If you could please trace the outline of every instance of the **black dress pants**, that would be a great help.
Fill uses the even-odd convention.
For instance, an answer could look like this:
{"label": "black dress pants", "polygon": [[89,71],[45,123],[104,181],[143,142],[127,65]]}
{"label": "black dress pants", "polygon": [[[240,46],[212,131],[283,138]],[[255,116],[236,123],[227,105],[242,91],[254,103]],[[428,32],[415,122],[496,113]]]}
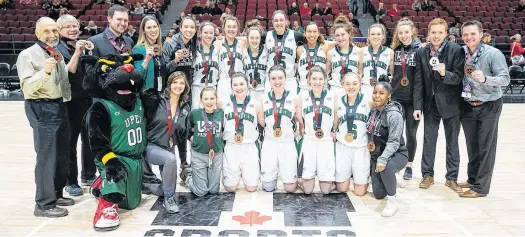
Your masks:
{"label": "black dress pants", "polygon": [[68,174],[69,154],[69,132],[70,128],[66,104],[61,101],[63,99],[57,99],[53,100],[25,100],[25,109],[26,115],[33,130],[34,146],[37,155],[36,159],[35,174],[36,191],[35,200],[38,208],[46,210],[56,207],[57,199],[63,197],[63,189],[66,184]]}
{"label": "black dress pants", "polygon": [[408,162],[413,162],[414,160],[415,153],[417,148],[417,141],[416,136],[418,127],[420,122],[419,120],[415,120],[413,116],[414,110],[413,103],[411,102],[405,103],[407,102],[400,102],[403,108],[403,115],[405,122],[406,135],[407,141],[406,145],[408,150]]}

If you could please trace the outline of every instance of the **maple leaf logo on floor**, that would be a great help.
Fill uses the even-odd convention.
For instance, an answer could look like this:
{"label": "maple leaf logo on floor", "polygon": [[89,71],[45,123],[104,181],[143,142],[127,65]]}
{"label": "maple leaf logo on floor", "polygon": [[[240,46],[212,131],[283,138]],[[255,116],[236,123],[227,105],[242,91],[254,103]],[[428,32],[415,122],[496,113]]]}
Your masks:
{"label": "maple leaf logo on floor", "polygon": [[261,216],[259,212],[255,211],[248,211],[250,212],[245,212],[245,215],[243,216],[233,216],[232,219],[236,221],[240,222],[240,224],[249,224],[250,226],[253,225],[261,225],[265,222],[273,219],[272,218],[271,216],[264,216],[266,215]]}

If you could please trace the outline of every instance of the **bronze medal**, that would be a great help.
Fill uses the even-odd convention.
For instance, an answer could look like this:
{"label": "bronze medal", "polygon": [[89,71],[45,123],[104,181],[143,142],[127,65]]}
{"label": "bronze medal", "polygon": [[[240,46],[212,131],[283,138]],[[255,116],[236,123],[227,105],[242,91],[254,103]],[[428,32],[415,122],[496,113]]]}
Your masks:
{"label": "bronze medal", "polygon": [[375,78],[371,78],[370,80],[370,84],[372,87],[376,87],[375,86],[377,83],[377,79]]}
{"label": "bronze medal", "polygon": [[472,72],[476,71],[475,70],[474,66],[470,65],[466,65],[464,69],[464,73],[468,76],[471,76]]}
{"label": "bronze medal", "polygon": [[128,56],[131,52],[130,48],[126,46],[124,46],[122,50],[122,54],[128,54]]}
{"label": "bronze medal", "polygon": [[211,164],[211,160],[215,155],[215,153],[213,149],[210,149],[209,154],[210,162]]}
{"label": "bronze medal", "polygon": [[279,126],[278,128],[275,128],[274,131],[274,137],[278,138],[282,136],[282,130]]}
{"label": "bronze medal", "polygon": [[409,85],[409,81],[407,77],[403,77],[401,80],[401,83],[399,83],[403,86],[408,86]]}
{"label": "bronze medal", "polygon": [[156,44],[152,46],[153,53],[157,55],[159,55],[160,51],[160,46]]}
{"label": "bronze medal", "polygon": [[228,72],[231,79],[232,76],[235,72],[233,68],[234,67],[230,67],[229,72]]}
{"label": "bronze medal", "polygon": [[236,133],[234,137],[234,141],[239,144],[241,144],[243,141],[243,135],[240,133]]}
{"label": "bronze medal", "polygon": [[349,143],[353,142],[354,141],[353,134],[351,133],[347,133],[345,136],[345,141]]}
{"label": "bronze medal", "polygon": [[94,48],[94,44],[92,42],[88,41],[84,41],[84,45],[85,49],[89,50],[93,50]]}
{"label": "bronze medal", "polygon": [[321,128],[318,128],[315,132],[316,137],[319,139],[321,139],[324,135],[324,133]]}
{"label": "bronze medal", "polygon": [[371,141],[371,143],[370,141],[367,145],[368,150],[370,151],[374,151],[375,149],[375,143]]}
{"label": "bronze medal", "polygon": [[51,55],[57,62],[61,62],[63,58],[59,51],[58,50],[54,50],[51,54]]}
{"label": "bronze medal", "polygon": [[252,82],[252,86],[253,88],[257,88],[258,84],[258,83],[256,79],[253,79]]}

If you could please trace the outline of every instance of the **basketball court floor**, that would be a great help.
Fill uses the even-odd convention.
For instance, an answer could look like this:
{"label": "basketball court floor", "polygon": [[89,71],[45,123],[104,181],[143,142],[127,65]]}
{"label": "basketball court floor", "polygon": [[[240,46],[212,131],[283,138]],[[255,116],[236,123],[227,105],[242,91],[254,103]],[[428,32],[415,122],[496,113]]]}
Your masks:
{"label": "basketball court floor", "polygon": [[[76,204],[69,208],[69,216],[57,219],[38,218],[33,216],[35,187],[34,176],[35,155],[32,132],[24,112],[23,101],[0,101],[0,236],[214,236],[499,236],[525,236],[525,186],[522,182],[525,169],[525,126],[521,126],[525,117],[525,104],[504,104],[499,126],[498,150],[490,193],[486,198],[463,199],[445,186],[445,138],[442,128],[439,135],[435,172],[436,183],[428,191],[418,188],[420,177],[420,161],[423,138],[423,124],[418,129],[418,147],[414,169],[415,178],[407,182],[407,187],[398,189],[399,211],[394,217],[384,218],[380,216],[385,200],[375,200],[370,193],[358,198],[353,193],[321,195],[318,189],[316,194],[306,196],[300,193],[285,194],[282,187],[275,193],[258,192],[252,193],[241,191],[235,194],[222,193],[218,195],[195,198],[183,187],[178,187],[177,199],[182,212],[172,215],[166,214],[158,197],[144,194],[141,205],[133,211],[120,210],[121,226],[117,231],[106,233],[95,232],[92,227],[93,215],[96,208],[96,200],[87,194],[75,199]],[[463,132],[459,136],[461,160],[459,181],[466,181],[466,166],[468,160]]]}

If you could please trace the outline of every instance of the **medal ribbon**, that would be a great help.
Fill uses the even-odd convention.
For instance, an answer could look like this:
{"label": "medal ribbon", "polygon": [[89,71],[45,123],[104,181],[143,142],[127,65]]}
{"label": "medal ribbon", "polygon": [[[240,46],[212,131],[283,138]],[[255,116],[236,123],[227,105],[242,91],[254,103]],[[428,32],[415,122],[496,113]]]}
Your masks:
{"label": "medal ribbon", "polygon": [[212,136],[212,132],[214,121],[215,115],[213,112],[212,115],[211,123],[210,125],[207,116],[207,115],[204,109],[202,109],[202,114],[205,124],[205,128],[207,135],[207,140],[210,150],[214,148],[214,144],[212,141],[213,137]]}
{"label": "medal ribbon", "polygon": [[[273,107],[273,112],[275,124],[274,123],[274,128],[276,128],[280,127],[281,120],[282,114],[280,114],[278,113],[278,109],[276,103],[276,97],[274,92],[272,90],[271,95],[271,96]],[[283,94],[279,107],[279,108],[283,108],[286,99],[287,93],[287,91],[286,90]]]}
{"label": "medal ribbon", "polygon": [[322,91],[318,108],[313,91],[310,91],[310,95],[314,112],[316,122],[316,126],[313,128],[316,129],[321,128],[322,120],[322,110],[324,102],[324,99],[326,95],[326,91]]}
{"label": "medal ribbon", "polygon": [[[206,59],[203,46],[202,45],[199,49],[199,53],[200,52],[203,64],[203,68],[205,77],[205,86],[207,86],[208,82],[208,77],[210,70],[211,72],[212,59],[214,47],[215,46],[211,45],[209,51],[209,58],[207,61]],[[211,68],[208,68],[209,67]]]}
{"label": "medal ribbon", "polygon": [[174,116],[172,118],[171,107],[170,105],[167,106],[168,116],[168,130],[171,137],[173,124],[172,123],[177,121],[180,112],[180,108],[177,104],[176,109],[176,111]]}
{"label": "medal ribbon", "polygon": [[[466,65],[470,65],[475,66],[477,63],[478,62],[483,50],[483,47],[481,43],[480,42],[477,47],[473,54],[470,54],[469,50],[467,46],[464,46],[465,53],[466,59]],[[473,57],[472,63],[470,63],[470,62]]]}
{"label": "medal ribbon", "polygon": [[123,39],[124,43],[123,45],[121,42],[120,46],[116,43],[115,39],[111,39],[109,36],[108,38],[110,42],[117,51],[118,53],[122,53],[124,48],[126,45],[124,40]]}
{"label": "medal ribbon", "polygon": [[347,126],[347,133],[351,133],[358,105],[360,104],[363,98],[363,96],[360,92],[357,99],[351,107],[348,102],[348,94],[346,97],[343,101],[343,102],[345,105],[346,109],[346,113],[347,121],[346,120]]}
{"label": "medal ribbon", "polygon": [[305,44],[306,52],[306,57],[308,65],[308,70],[310,70],[315,64],[315,62],[320,45],[321,44],[317,43],[316,44],[314,51],[313,60],[314,61],[312,64],[311,61],[312,61],[310,55],[310,49],[307,44],[306,46]]}
{"label": "medal ribbon", "polygon": [[252,53],[250,48],[247,49],[248,54],[250,58],[251,64],[254,65],[254,70],[253,75],[251,79],[256,81],[259,82],[258,78],[257,78],[259,74],[258,73],[258,61],[262,53],[262,50],[265,48],[259,47],[259,51],[257,56],[255,57],[253,57]]}
{"label": "medal ribbon", "polygon": [[239,115],[237,106],[238,106],[235,95],[233,95],[232,98],[234,114],[235,124],[235,131],[238,133],[240,133],[242,129],[241,129],[243,126],[244,115],[247,108],[247,105],[250,99],[250,98],[248,95],[245,99],[242,105],[241,109],[241,113]]}
{"label": "medal ribbon", "polygon": [[373,49],[372,46],[369,46],[369,52],[372,58],[372,64],[374,76],[373,77],[377,79],[377,67],[376,62],[378,61],[381,54],[385,49],[385,47],[381,46],[376,54],[373,53]]}
{"label": "medal ribbon", "polygon": [[51,56],[55,49],[54,48],[39,40],[36,43],[42,48],[50,55],[48,56]]}
{"label": "medal ribbon", "polygon": [[284,32],[280,46],[278,44],[278,40],[276,31],[274,29],[273,33],[275,46],[275,64],[279,64],[281,59],[285,41],[288,33],[290,32],[287,30]]}
{"label": "medal ribbon", "polygon": [[[353,49],[353,45],[350,45],[349,48],[348,53],[346,59],[344,59],[343,55],[339,46],[336,46],[336,50],[339,54],[341,58],[341,77],[343,77],[346,72],[345,61],[348,66],[348,63],[351,53]],[[351,73],[351,70],[350,71]]]}
{"label": "medal ribbon", "polygon": [[377,110],[376,110],[371,111],[373,112],[372,118],[371,118],[368,131],[370,135],[369,136],[369,141],[372,141],[373,143],[374,133],[374,128],[376,116],[380,118],[381,115],[384,110],[383,108],[383,110],[378,113],[380,114],[377,114]]}
{"label": "medal ribbon", "polygon": [[232,46],[233,48],[233,52],[230,51],[230,44],[229,46],[226,39],[224,43],[223,45],[227,50],[228,57],[230,62],[230,70],[235,70],[235,55],[236,51],[237,39],[234,39],[234,42]]}
{"label": "medal ribbon", "polygon": [[439,57],[439,56],[441,52],[447,44],[449,42],[445,39],[441,45],[438,49],[438,50],[434,52],[432,45],[430,43],[429,45],[431,53],[431,56],[434,57]]}
{"label": "medal ribbon", "polygon": [[407,77],[408,71],[407,69],[406,71],[407,59],[407,55],[411,53],[412,49],[411,49],[406,53],[405,54],[404,47],[401,47],[401,58],[402,70],[403,78],[406,77]]}

